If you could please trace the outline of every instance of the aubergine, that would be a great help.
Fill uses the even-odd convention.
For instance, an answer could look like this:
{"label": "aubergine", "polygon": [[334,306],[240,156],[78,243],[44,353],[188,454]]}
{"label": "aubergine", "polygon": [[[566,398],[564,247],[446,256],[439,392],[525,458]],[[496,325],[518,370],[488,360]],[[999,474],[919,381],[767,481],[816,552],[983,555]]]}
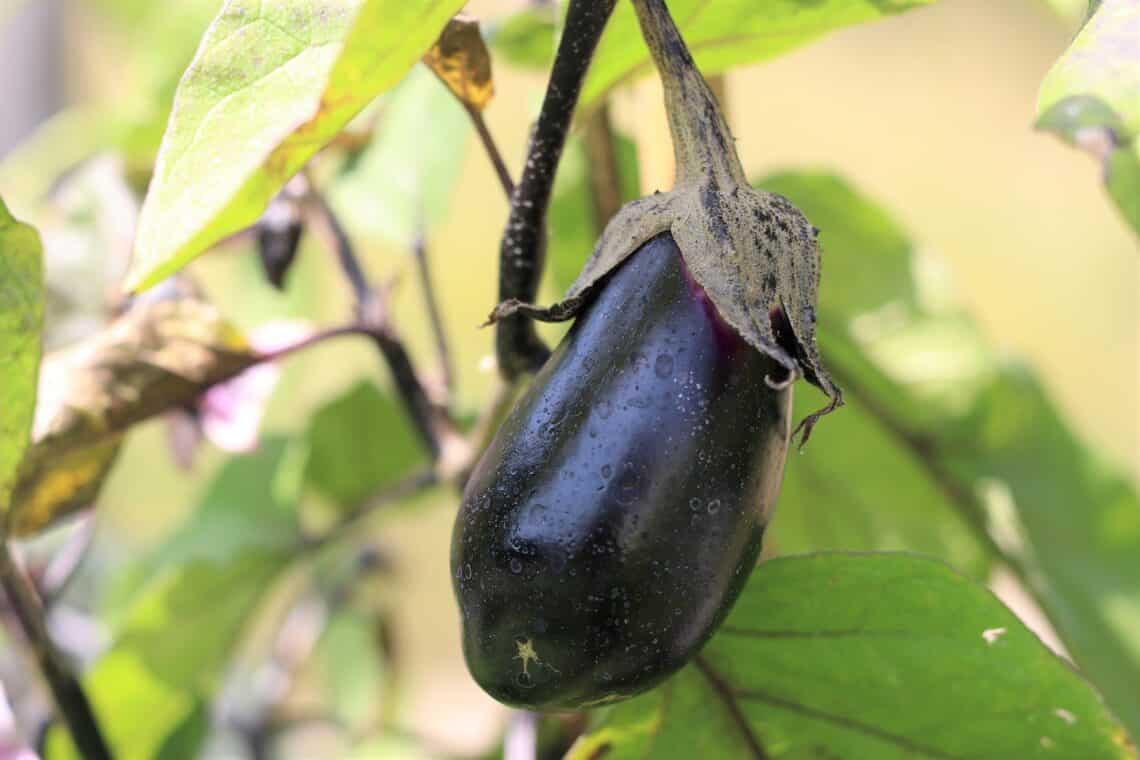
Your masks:
{"label": "aubergine", "polygon": [[821,262],[816,228],[787,199],[749,186],[727,124],[662,0],[632,0],[663,85],[678,171],[675,187],[626,204],[608,223],[592,255],[563,300],[547,308],[507,298],[493,310],[491,321],[518,314],[541,321],[577,320],[494,437],[467,483],[452,539],[451,568],[462,621],[463,647],[469,670],[485,691],[504,703],[536,709],[579,709],[623,699],[658,684],[692,658],[728,612],[755,564],[780,484],[788,446],[791,385],[800,376],[824,392],[830,403],[799,422],[801,447],[818,419],[842,405],[842,392],[824,370],[814,333]]}
{"label": "aubergine", "polygon": [[777,362],[748,345],[721,318],[689,274],[673,237],[666,233],[648,242],[608,277],[504,423],[468,481],[453,538],[451,565],[462,617],[464,653],[472,675],[484,690],[503,703],[536,709],[583,708],[628,696],[654,686],[684,664],[703,644],[728,611],[754,566],[781,480],[790,432],[791,385],[769,381],[785,372]]}

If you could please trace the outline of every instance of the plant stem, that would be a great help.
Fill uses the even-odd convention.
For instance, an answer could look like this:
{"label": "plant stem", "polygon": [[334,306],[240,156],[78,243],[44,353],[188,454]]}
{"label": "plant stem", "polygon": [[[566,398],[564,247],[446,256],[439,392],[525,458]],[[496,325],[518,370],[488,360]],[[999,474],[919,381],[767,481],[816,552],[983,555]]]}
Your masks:
{"label": "plant stem", "polygon": [[333,249],[343,273],[355,297],[358,311],[373,298],[374,294],[368,283],[353,246],[339,219],[328,204],[323,195],[310,188],[308,196],[317,214],[325,224],[334,241]]}
{"label": "plant stem", "polygon": [[486,153],[491,162],[507,198],[510,199],[514,193],[515,187],[513,180],[497,145],[487,126],[481,111],[468,103],[464,102],[462,104],[469,115]]}
{"label": "plant stem", "polygon": [[588,175],[591,191],[596,235],[600,235],[608,222],[620,209],[623,202],[619,158],[608,103],[602,103],[589,114],[584,125],[584,140],[588,163]]}
{"label": "plant stem", "polygon": [[429,266],[425,231],[421,227],[413,243],[413,249],[419,281],[436,348],[437,357],[443,377],[443,382],[449,397],[453,389],[454,369],[448,342]]}
{"label": "plant stem", "polygon": [[[570,0],[565,26],[519,184],[512,198],[511,209],[500,250],[499,300],[517,299],[524,302],[534,302],[544,263],[544,221],[556,172],[588,66],[617,0]],[[533,323],[523,315],[512,315],[497,322],[496,347],[500,374],[509,379],[540,367],[551,351],[537,334]]]}
{"label": "plant stem", "polygon": [[432,402],[416,371],[407,348],[389,323],[386,299],[381,292],[370,287],[351,241],[336,215],[321,194],[310,188],[311,207],[331,234],[336,255],[342,271],[354,294],[357,319],[367,328],[390,372],[398,397],[433,461],[439,458],[443,447],[441,441],[452,436],[454,427],[445,410]]}
{"label": "plant stem", "polygon": [[43,609],[29,581],[12,557],[7,540],[0,535],[0,583],[19,622],[39,668],[50,689],[58,712],[68,729],[81,756],[89,760],[109,760],[112,755],[103,737],[94,713],[80,682],[73,673],[65,657],[52,640],[46,626]]}

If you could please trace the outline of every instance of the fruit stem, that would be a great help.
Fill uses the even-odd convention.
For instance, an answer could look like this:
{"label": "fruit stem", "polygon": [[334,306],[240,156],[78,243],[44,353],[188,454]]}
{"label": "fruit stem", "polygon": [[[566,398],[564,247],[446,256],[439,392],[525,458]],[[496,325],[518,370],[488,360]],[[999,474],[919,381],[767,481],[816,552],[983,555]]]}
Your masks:
{"label": "fruit stem", "polygon": [[748,184],[731,133],[712,90],[697,68],[692,56],[663,0],[633,0],[643,35],[663,83],[667,113],[674,146],[677,185],[711,182],[725,186]]}

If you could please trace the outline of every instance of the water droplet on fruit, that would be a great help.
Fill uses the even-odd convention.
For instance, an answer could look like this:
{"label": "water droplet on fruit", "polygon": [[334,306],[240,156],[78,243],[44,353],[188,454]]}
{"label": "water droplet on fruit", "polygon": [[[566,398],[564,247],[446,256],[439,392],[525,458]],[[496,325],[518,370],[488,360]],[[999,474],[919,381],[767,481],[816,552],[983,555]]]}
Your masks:
{"label": "water droplet on fruit", "polygon": [[720,507],[721,503],[719,499],[713,499],[708,502],[707,508],[708,514],[716,514]]}
{"label": "water droplet on fruit", "polygon": [[654,368],[655,374],[662,379],[667,378],[672,374],[674,366],[674,360],[672,356],[666,353],[662,353],[657,356],[655,361]]}
{"label": "water droplet on fruit", "polygon": [[695,512],[699,511],[702,507],[702,500],[698,497],[692,497],[689,501],[689,505],[691,510]]}
{"label": "water droplet on fruit", "polygon": [[512,558],[510,562],[510,569],[512,573],[517,574],[521,573],[523,567],[521,561],[517,558]]}
{"label": "water droplet on fruit", "polygon": [[612,465],[606,464],[601,467],[600,472],[601,476],[606,479],[612,478],[613,470]]}

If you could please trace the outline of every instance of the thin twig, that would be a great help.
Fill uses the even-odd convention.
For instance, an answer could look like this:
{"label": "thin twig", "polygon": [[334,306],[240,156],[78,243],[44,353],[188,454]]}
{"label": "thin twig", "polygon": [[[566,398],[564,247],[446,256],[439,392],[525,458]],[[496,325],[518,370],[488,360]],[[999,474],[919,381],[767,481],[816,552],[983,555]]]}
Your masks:
{"label": "thin twig", "polygon": [[449,398],[453,392],[454,369],[446,333],[443,322],[429,265],[425,230],[421,227],[414,240],[413,247],[420,285],[436,348],[437,358],[443,378],[443,383]]}
{"label": "thin twig", "polygon": [[515,189],[515,185],[497,144],[489,130],[481,111],[470,103],[462,102],[475,128],[485,152],[490,160],[505,194],[508,199],[512,197]]}
{"label": "thin twig", "polygon": [[600,235],[608,222],[620,209],[623,203],[620,166],[616,143],[608,103],[603,103],[592,111],[586,118],[583,133],[588,165],[588,175],[594,214],[594,228],[596,235]]}
{"label": "thin twig", "polygon": [[[521,179],[512,197],[511,211],[501,243],[500,255],[499,300],[517,299],[526,302],[534,302],[544,263],[544,220],[549,205],[552,187],[572,118],[591,58],[617,0],[570,0],[565,25],[538,120],[531,140]],[[532,322],[522,315],[512,315],[497,322],[496,343],[499,371],[507,380],[539,368],[549,355],[549,349],[538,335]]]}
{"label": "thin twig", "polygon": [[409,418],[433,460],[439,459],[447,441],[454,437],[454,427],[445,409],[432,402],[415,368],[406,347],[389,322],[386,301],[381,292],[369,286],[352,243],[336,215],[322,195],[311,188],[309,194],[312,209],[333,237],[335,252],[342,271],[355,296],[355,310],[359,321],[370,328],[370,333],[390,372],[397,393]]}
{"label": "thin twig", "polygon": [[93,710],[80,682],[73,672],[65,657],[55,644],[47,629],[42,607],[28,579],[13,559],[7,541],[0,535],[0,579],[10,606],[15,613],[37,664],[52,694],[58,712],[66,725],[81,756],[89,760],[110,760],[112,755],[103,737]]}
{"label": "thin twig", "polygon": [[316,550],[324,547],[351,532],[365,519],[379,509],[418,493],[439,482],[439,477],[434,468],[415,473],[406,477],[370,496],[343,516],[331,527],[320,534],[306,541],[303,547],[309,550]]}
{"label": "thin twig", "polygon": [[334,239],[333,251],[336,255],[339,265],[353,293],[359,311],[373,298],[373,293],[357,257],[351,241],[339,220],[323,196],[310,187],[308,198],[318,216]]}

